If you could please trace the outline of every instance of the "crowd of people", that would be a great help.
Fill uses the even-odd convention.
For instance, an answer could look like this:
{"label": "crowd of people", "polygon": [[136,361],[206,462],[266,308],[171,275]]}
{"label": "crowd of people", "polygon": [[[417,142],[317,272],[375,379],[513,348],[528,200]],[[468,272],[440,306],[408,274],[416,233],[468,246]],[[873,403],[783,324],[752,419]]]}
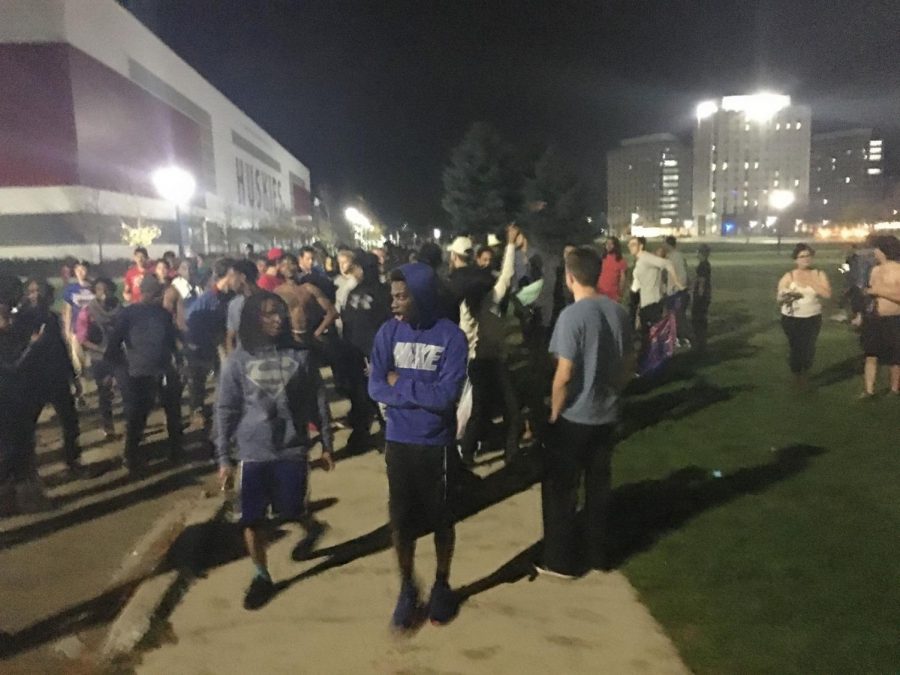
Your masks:
{"label": "crowd of people", "polygon": [[[516,463],[530,443],[542,447],[544,546],[539,572],[568,578],[605,565],[604,526],[610,495],[610,468],[623,387],[633,375],[651,377],[677,350],[706,350],[712,281],[709,247],[701,244],[693,271],[672,236],[652,252],[642,236],[628,239],[631,269],[619,240],[612,236],[599,248],[571,244],[549,252],[514,224],[480,242],[460,235],[445,250],[431,241],[414,250],[391,246],[370,251],[340,246],[332,257],[319,248],[303,247],[296,254],[281,248],[217,260],[208,268],[200,258],[178,261],[172,252],[153,262],[144,248],[137,248],[120,292],[112,278],[92,278],[90,263],[78,261],[63,289],[61,317],[54,310],[54,289],[44,280],[0,275],[0,512],[47,507],[36,471],[35,429],[43,407],[52,404],[62,429],[67,473],[74,479],[90,473],[79,457],[79,410],[86,409],[84,379],[93,379],[106,440],[118,439],[113,403],[119,391],[125,418],[122,460],[129,473],[140,478],[149,467],[143,444],[148,415],[159,404],[166,413],[169,462],[183,462],[183,388],[188,385],[189,426],[205,432],[224,489],[232,484],[240,464],[240,520],[255,572],[243,602],[248,609],[261,608],[276,591],[266,561],[266,531],[273,517],[302,523],[312,541],[322,528],[306,511],[310,448],[321,442],[323,467],[334,469],[334,426],[319,368],[330,366],[335,389],[349,401],[347,455],[378,448],[386,457],[391,525],[402,585],[391,623],[398,630],[410,630],[426,618],[439,625],[453,619],[459,606],[448,579],[455,545],[453,497],[458,472],[475,465],[479,453],[499,446],[508,465]],[[871,240],[872,266],[851,302],[865,352],[865,395],[873,395],[878,362],[889,365],[891,392],[900,386],[900,245],[894,236]],[[832,296],[827,276],[812,266],[814,251],[803,243],[793,250],[797,268],[780,279],[777,296],[789,345],[791,370],[802,385],[813,363],[823,299]],[[427,602],[422,602],[414,571],[415,541],[423,531],[433,531],[437,556],[436,577]],[[510,325],[518,326],[528,363],[528,386],[515,387],[506,352]],[[579,531],[575,516],[582,481],[587,527]],[[212,405],[207,396],[210,378],[217,377]],[[495,443],[492,431],[502,418],[502,439]],[[377,420],[383,441],[371,432]]]}

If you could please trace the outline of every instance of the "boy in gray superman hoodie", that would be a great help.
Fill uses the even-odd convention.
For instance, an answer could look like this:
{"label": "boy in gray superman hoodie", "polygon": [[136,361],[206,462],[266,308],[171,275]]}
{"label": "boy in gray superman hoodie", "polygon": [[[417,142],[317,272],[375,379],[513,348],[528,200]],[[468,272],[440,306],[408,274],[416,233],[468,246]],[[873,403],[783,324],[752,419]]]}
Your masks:
{"label": "boy in gray superman hoodie", "polygon": [[227,452],[233,438],[242,464],[241,497],[241,522],[248,551],[257,571],[243,601],[245,609],[259,609],[275,594],[275,588],[267,568],[265,525],[267,511],[270,505],[280,520],[298,521],[307,528],[306,542],[313,541],[322,529],[306,512],[309,437],[308,424],[315,419],[321,430],[325,470],[333,469],[332,451],[333,447],[329,409],[320,377],[309,352],[292,340],[287,306],[278,295],[262,292],[248,297],[241,315],[240,345],[224,363],[217,392],[216,413],[218,434],[216,448],[223,488],[233,476],[233,463]]}

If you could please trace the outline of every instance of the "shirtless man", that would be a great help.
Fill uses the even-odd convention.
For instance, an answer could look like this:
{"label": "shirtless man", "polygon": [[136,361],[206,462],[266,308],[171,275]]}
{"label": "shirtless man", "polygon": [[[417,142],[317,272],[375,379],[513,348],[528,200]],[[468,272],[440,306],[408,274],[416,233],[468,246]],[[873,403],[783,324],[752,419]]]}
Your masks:
{"label": "shirtless man", "polygon": [[307,341],[309,337],[322,340],[324,335],[334,323],[338,316],[335,307],[320,289],[312,283],[297,284],[299,267],[297,258],[291,254],[285,254],[280,258],[279,271],[285,282],[275,289],[275,293],[284,299],[288,306],[292,332],[295,339],[302,342]]}
{"label": "shirtless man", "polygon": [[874,299],[874,312],[866,316],[863,322],[861,340],[865,355],[864,383],[865,389],[863,397],[874,396],[879,361],[889,366],[890,374],[890,390],[893,395],[900,395],[900,240],[894,236],[878,236],[874,242],[876,266],[872,271],[869,286],[865,292]]}

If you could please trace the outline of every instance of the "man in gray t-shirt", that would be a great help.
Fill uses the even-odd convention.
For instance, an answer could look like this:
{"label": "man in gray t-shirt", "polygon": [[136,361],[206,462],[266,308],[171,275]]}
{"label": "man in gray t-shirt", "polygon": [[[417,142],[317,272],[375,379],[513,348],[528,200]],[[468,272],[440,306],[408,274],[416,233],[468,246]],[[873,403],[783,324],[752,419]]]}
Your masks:
{"label": "man in gray t-shirt", "polygon": [[[620,305],[595,292],[601,264],[596,251],[581,247],[567,255],[565,261],[566,284],[576,301],[561,313],[548,348],[558,358],[552,388],[547,470],[543,485],[544,557],[538,572],[573,578],[590,568],[605,568],[604,534],[610,491],[611,458],[614,442],[614,428],[620,417],[619,394],[633,368],[633,359],[628,311]],[[587,565],[577,559],[578,535],[575,523],[578,489],[583,474],[585,487]]]}

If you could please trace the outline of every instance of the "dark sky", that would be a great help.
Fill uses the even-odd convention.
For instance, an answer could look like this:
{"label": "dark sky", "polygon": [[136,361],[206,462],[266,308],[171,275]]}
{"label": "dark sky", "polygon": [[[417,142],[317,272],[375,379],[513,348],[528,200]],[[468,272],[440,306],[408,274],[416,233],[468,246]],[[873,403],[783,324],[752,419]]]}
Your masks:
{"label": "dark sky", "polygon": [[403,219],[423,226],[440,218],[441,170],[471,122],[486,119],[527,152],[536,152],[548,142],[558,143],[593,190],[595,211],[602,208],[605,152],[624,137],[667,130],[689,136],[695,103],[704,98],[766,89],[791,94],[795,101],[812,105],[816,131],[867,124],[882,128],[889,142],[900,135],[900,4],[896,1],[837,0],[776,2],[659,0],[610,2],[369,0],[358,2],[331,0],[133,0],[125,3],[170,46],[311,169],[314,186],[325,182],[344,194],[361,194],[390,226]]}

